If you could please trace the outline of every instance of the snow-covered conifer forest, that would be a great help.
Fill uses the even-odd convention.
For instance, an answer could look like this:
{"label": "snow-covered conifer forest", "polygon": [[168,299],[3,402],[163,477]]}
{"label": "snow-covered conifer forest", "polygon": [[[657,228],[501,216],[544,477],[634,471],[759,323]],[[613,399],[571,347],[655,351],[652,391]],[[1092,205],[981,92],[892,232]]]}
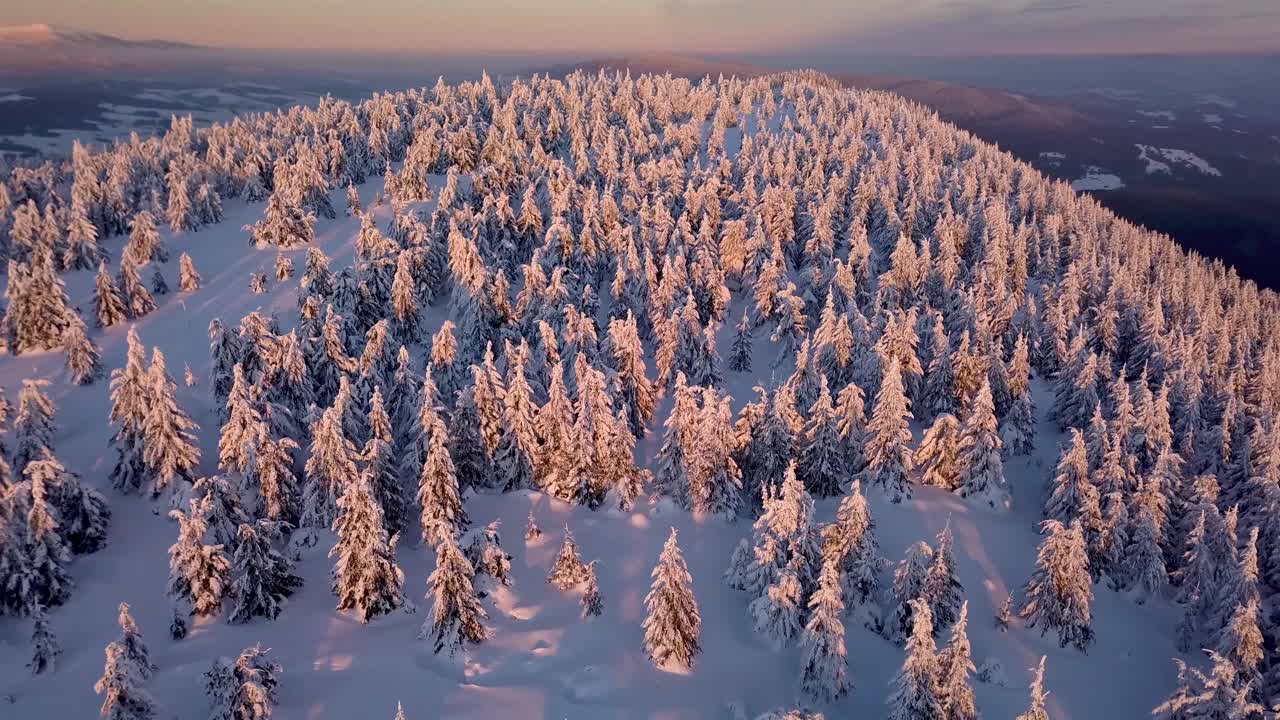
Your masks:
{"label": "snow-covered conifer forest", "polygon": [[592,75],[446,85],[246,117],[204,129],[176,117],[167,133],[14,170],[0,185],[0,236],[6,258],[0,387],[0,716],[18,718],[598,718],[1134,719],[1271,719],[1280,696],[1280,298],[1114,214],[894,95],[850,90],[817,73],[792,72],[748,80]]}

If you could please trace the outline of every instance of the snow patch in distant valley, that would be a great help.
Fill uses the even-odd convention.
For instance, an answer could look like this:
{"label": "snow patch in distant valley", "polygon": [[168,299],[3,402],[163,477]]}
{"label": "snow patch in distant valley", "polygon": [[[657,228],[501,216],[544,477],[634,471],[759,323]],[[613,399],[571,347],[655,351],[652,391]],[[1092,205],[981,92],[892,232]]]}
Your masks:
{"label": "snow patch in distant valley", "polygon": [[1196,169],[1202,174],[1221,178],[1222,173],[1205,160],[1194,153],[1186,150],[1170,148],[1161,148],[1149,145],[1137,144],[1139,159],[1146,163],[1146,173],[1150,175],[1158,173],[1172,174],[1172,165],[1183,165]]}
{"label": "snow patch in distant valley", "polygon": [[1126,186],[1120,177],[1098,166],[1086,166],[1084,169],[1086,174],[1071,183],[1072,189],[1078,192],[1091,191],[1102,191],[1122,189]]}
{"label": "snow patch in distant valley", "polygon": [[1137,113],[1145,117],[1163,119],[1172,122],[1176,120],[1176,115],[1173,111],[1169,110],[1148,111],[1144,110],[1138,110]]}

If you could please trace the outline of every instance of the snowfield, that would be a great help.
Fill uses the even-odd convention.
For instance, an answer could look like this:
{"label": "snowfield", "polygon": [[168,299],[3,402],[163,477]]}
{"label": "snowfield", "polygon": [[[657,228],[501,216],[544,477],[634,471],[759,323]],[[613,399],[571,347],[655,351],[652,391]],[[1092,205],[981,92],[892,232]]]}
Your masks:
{"label": "snowfield", "polygon": [[[787,162],[786,156],[812,144],[792,139],[788,127],[810,127],[814,119],[801,117],[800,106],[764,81],[764,92],[771,106],[777,91],[778,113],[766,116],[759,104],[748,98],[740,119],[736,100],[719,106],[738,121],[724,131],[725,164],[688,182],[680,176],[707,159],[710,120],[688,121],[701,100],[682,84],[674,91],[679,109],[670,113],[669,125],[645,133],[638,119],[628,128],[626,109],[635,97],[654,98],[654,82],[648,78],[609,98],[574,98],[574,107],[593,108],[599,122],[612,121],[624,140],[653,148],[620,166],[632,168],[643,179],[608,186],[628,195],[620,204],[625,217],[634,217],[639,227],[635,235],[647,258],[652,249],[665,278],[684,277],[676,295],[655,319],[676,328],[699,323],[694,291],[705,276],[716,278],[725,291],[722,321],[707,324],[709,332],[689,332],[679,343],[679,360],[691,368],[719,370],[722,382],[707,381],[727,398],[727,408],[734,419],[756,395],[753,387],[807,376],[819,362],[797,369],[792,343],[808,348],[809,331],[818,326],[817,312],[806,318],[806,301],[795,285],[826,273],[828,299],[841,290],[834,276],[853,264],[875,262],[878,274],[865,265],[853,292],[870,291],[872,282],[878,295],[860,300],[851,296],[847,313],[861,318],[860,301],[880,325],[861,330],[875,333],[850,351],[874,357],[878,349],[894,359],[885,363],[879,390],[869,384],[864,389],[872,424],[881,422],[878,393],[902,395],[902,375],[896,353],[907,352],[915,359],[914,343],[904,351],[900,339],[908,330],[913,334],[916,308],[872,309],[915,298],[923,308],[927,293],[948,293],[946,328],[942,312],[919,336],[919,353],[925,353],[933,337],[944,343],[927,365],[929,377],[946,377],[951,372],[958,388],[961,376],[980,385],[969,408],[956,411],[966,435],[994,442],[995,419],[990,410],[992,377],[1001,374],[981,364],[992,357],[998,371],[1027,359],[1027,335],[1042,333],[1046,349],[1053,345],[1052,322],[1060,322],[1063,369],[1093,379],[1080,397],[1094,393],[1087,409],[1073,394],[1069,400],[1055,400],[1055,387],[1062,387],[1036,369],[1024,394],[1010,398],[1005,430],[1014,427],[1017,409],[1026,409],[1027,430],[1034,430],[1034,451],[1003,459],[1003,480],[968,498],[942,488],[917,484],[921,473],[912,471],[913,491],[902,503],[871,478],[893,476],[892,458],[879,460],[863,483],[881,556],[880,593],[861,607],[848,607],[840,617],[850,690],[840,699],[824,701],[802,685],[805,647],[797,637],[778,650],[753,629],[748,594],[726,584],[726,569],[740,540],[754,537],[750,510],[731,520],[727,512],[689,512],[675,499],[659,495],[650,481],[631,508],[621,509],[613,502],[616,487],[597,509],[565,501],[550,493],[557,487],[523,488],[500,494],[492,489],[464,488],[465,510],[473,529],[500,521],[501,549],[510,555],[510,587],[478,572],[472,578],[487,618],[482,621],[488,636],[482,642],[462,644],[456,655],[436,652],[431,640],[417,637],[437,606],[428,595],[428,578],[436,570],[436,551],[419,542],[418,509],[410,508],[408,528],[394,549],[394,559],[404,574],[404,591],[411,603],[362,624],[353,611],[336,611],[330,572],[335,568],[327,553],[339,539],[328,529],[311,528],[316,544],[300,550],[294,571],[305,584],[291,597],[276,620],[257,617],[247,624],[228,624],[226,612],[192,619],[188,637],[176,641],[170,634],[173,600],[165,595],[170,576],[169,549],[177,537],[178,525],[168,517],[169,498],[120,493],[109,479],[117,454],[113,448],[112,398],[105,378],[80,386],[68,382],[64,354],[56,350],[24,352],[0,357],[0,385],[14,407],[24,379],[43,378],[50,384],[43,390],[56,408],[50,448],[69,469],[108,498],[113,514],[106,548],[92,554],[79,555],[69,565],[76,586],[65,604],[48,609],[50,625],[64,649],[53,669],[34,676],[23,666],[31,658],[32,619],[0,615],[0,716],[5,718],[94,718],[104,698],[93,690],[104,669],[104,647],[121,636],[116,622],[118,603],[128,603],[158,671],[146,681],[130,676],[157,700],[158,718],[196,720],[210,716],[204,674],[218,657],[235,658],[242,650],[258,642],[283,669],[273,718],[327,720],[340,718],[391,718],[401,702],[407,718],[754,718],[771,710],[806,707],[829,718],[878,718],[887,716],[886,700],[904,663],[904,649],[863,624],[864,618],[890,618],[896,605],[891,590],[895,569],[915,543],[936,544],[945,527],[954,537],[954,570],[968,609],[968,637],[974,666],[1000,667],[994,674],[1000,683],[969,678],[982,718],[1014,718],[1027,709],[1034,667],[1045,657],[1046,710],[1051,720],[1133,720],[1149,716],[1180,684],[1173,657],[1198,668],[1208,668],[1201,653],[1177,651],[1178,627],[1186,609],[1173,601],[1175,589],[1163,587],[1147,599],[1136,579],[1126,592],[1110,589],[1110,576],[1091,584],[1077,574],[1066,579],[1074,591],[1078,580],[1093,594],[1085,619],[1094,636],[1086,651],[1060,645],[1053,629],[1031,628],[1016,614],[1007,630],[996,629],[995,616],[1012,595],[1016,607],[1024,599],[1024,588],[1037,567],[1037,551],[1046,539],[1040,535],[1054,474],[1063,446],[1071,439],[1057,428],[1067,415],[1074,428],[1091,422],[1089,408],[1096,408],[1102,428],[1088,430],[1090,461],[1100,468],[1086,468],[1084,482],[1094,493],[1093,511],[1099,513],[1097,485],[1114,490],[1104,503],[1106,519],[1117,522],[1125,508],[1123,493],[1138,495],[1135,532],[1146,529],[1145,513],[1150,494],[1139,496],[1141,486],[1163,499],[1154,471],[1136,467],[1126,476],[1119,444],[1093,447],[1109,436],[1102,403],[1118,408],[1117,389],[1127,387],[1126,361],[1142,366],[1132,372],[1133,384],[1146,390],[1147,363],[1154,365],[1182,350],[1171,345],[1158,356],[1149,344],[1168,327],[1180,334],[1191,313],[1176,304],[1193,295],[1220,300],[1228,291],[1212,292],[1207,283],[1208,272],[1165,240],[1141,232],[1116,221],[1093,201],[1070,192],[1123,188],[1123,180],[1102,168],[1087,167],[1087,174],[1071,184],[1052,183],[1028,167],[893,97],[872,92],[838,96],[858,107],[857,120],[882,129],[892,125],[914,129],[891,140],[905,145],[886,154],[890,139],[861,129],[850,131],[856,141],[833,152],[849,152],[849,172],[840,176],[849,197],[866,198],[864,222],[872,226],[872,241],[858,224],[841,232],[831,256],[796,270],[793,259],[812,251],[803,242],[763,242],[757,248],[762,278],[777,267],[777,335],[764,326],[745,338],[752,371],[738,372],[729,368],[740,338],[735,323],[757,307],[756,288],[707,269],[730,264],[736,247],[732,239],[720,244],[718,234],[702,237],[686,223],[712,220],[690,218],[683,211],[687,186],[690,199],[704,184],[722,176],[726,185],[734,185],[731,201],[727,186],[722,197],[708,192],[712,208],[698,216],[708,218],[723,212],[725,222],[754,214],[771,235],[797,223],[815,223],[808,213],[820,214],[817,202],[775,213],[785,193],[807,186],[817,197],[840,183],[822,174],[845,172],[840,160],[825,165],[814,175],[799,175],[793,185],[770,182]],[[210,354],[210,322],[218,318],[230,330],[255,311],[278,322],[277,336],[308,326],[300,314],[299,289],[308,250],[323,251],[334,273],[360,265],[371,249],[359,217],[344,217],[345,187],[337,187],[324,194],[337,210],[337,218],[316,220],[313,241],[282,249],[249,246],[245,229],[279,209],[280,197],[294,197],[283,188],[269,205],[228,197],[224,221],[184,231],[159,230],[172,258],[168,262],[146,261],[141,277],[148,278],[158,269],[173,292],[155,296],[157,308],[122,325],[90,329],[90,338],[99,348],[106,371],[125,367],[130,327],[149,356],[153,348],[163,351],[168,373],[178,380],[174,399],[198,426],[200,462],[193,475],[203,477],[218,473],[220,410],[212,385],[221,370]],[[673,528],[691,578],[702,626],[692,668],[671,663],[657,668],[645,654],[646,595],[653,571]],[[584,620],[581,613],[582,585],[561,592],[547,582],[567,527],[585,561],[595,561],[604,614]],[[430,340],[447,322],[466,328],[465,313],[474,305],[444,300],[422,307],[419,315],[424,342],[410,343],[411,364],[419,377],[437,352]],[[1134,279],[1152,277],[1162,261],[1198,274],[1164,298],[1133,279],[1130,287],[1097,284],[1101,263],[1086,267],[1074,263],[1098,262],[1103,251],[1116,272],[1132,270]],[[675,413],[677,396],[686,397],[668,384],[644,436],[636,439],[634,460],[639,467],[662,476],[665,421]],[[456,174],[452,183],[434,167],[426,175],[433,199],[408,201],[397,209],[426,220],[437,210],[446,185],[462,199],[476,186],[467,172]],[[607,324],[616,302],[610,291],[615,259],[621,268],[627,258],[599,239],[606,260],[599,287],[593,286],[599,306],[585,322],[599,324],[601,340],[608,338]],[[396,216],[391,203],[377,202],[385,188],[379,173],[354,190],[377,232],[389,234]],[[89,269],[62,273],[69,302],[91,326],[95,316],[95,272]],[[927,155],[912,156],[948,145],[949,160],[965,167],[956,174],[936,176],[937,183],[899,178],[899,167],[914,174]],[[465,296],[464,279],[473,248],[461,231],[449,240],[447,264],[458,296]],[[1152,173],[1151,164],[1183,163],[1209,174],[1218,172],[1190,152],[1138,146]],[[924,199],[915,222],[929,216],[937,230],[916,238],[897,218],[917,211],[892,194],[918,190]],[[563,155],[570,163],[597,161],[605,143],[570,142],[566,131],[551,153]],[[775,143],[765,162],[769,169],[742,180],[733,161],[752,147]],[[589,233],[563,236],[538,248],[538,256],[553,265],[560,247],[574,247],[565,263],[577,262]],[[679,216],[657,234],[647,224],[660,222],[667,201],[655,202],[654,210],[647,188],[662,187],[681,198]],[[582,174],[572,164],[560,164],[544,181],[554,191],[564,183],[597,183],[599,175]],[[1067,330],[1074,325],[1057,314],[1069,303],[1048,299],[1072,282],[1081,290],[1073,316],[1084,331]],[[179,255],[188,254],[203,281],[197,290],[179,291]],[[785,76],[786,85],[810,103],[822,87],[811,75]],[[1194,485],[1191,479],[1166,491],[1195,510],[1219,516],[1191,502],[1198,501],[1203,483]],[[814,519],[819,523],[835,522],[837,509],[846,498],[839,495],[814,500]],[[1194,316],[1198,327],[1237,328],[1225,307]],[[1098,364],[1112,358],[1110,351],[1094,352],[1090,326],[1099,325],[1096,343],[1114,343],[1120,382],[1112,385],[1111,372]],[[428,143],[414,143],[407,156],[390,162],[387,178],[409,178],[408,167]],[[502,117],[501,103],[486,96],[477,83],[464,91],[484,100],[482,111],[467,122],[479,123],[481,115]],[[561,209],[577,222],[585,199],[577,192],[538,199],[549,207],[563,199],[572,209]],[[901,419],[910,428],[910,446],[917,449],[923,436],[946,423]],[[113,276],[120,265],[126,238],[115,236],[103,239]],[[1242,367],[1222,387],[1270,387]],[[348,491],[341,497],[358,499],[369,483],[365,477],[343,478]],[[276,280],[277,257],[292,258],[296,274],[287,280]],[[686,163],[651,158],[654,149],[675,155],[678,147],[689,145]],[[1268,317],[1268,308],[1253,296],[1232,306]],[[657,374],[657,347],[643,347],[649,380]],[[1108,245],[1123,239],[1135,243],[1130,249],[1150,254],[1152,263]],[[350,432],[341,404],[331,407],[339,435]],[[877,186],[870,168],[892,168],[892,181]],[[487,216],[458,208],[453,227]],[[1019,252],[1045,259],[1040,267],[1007,260]],[[543,534],[532,541],[525,540],[526,519],[532,515]],[[266,274],[265,293],[249,292],[250,275]],[[562,282],[577,290],[572,280],[561,277],[562,266],[545,280],[553,290]],[[470,272],[483,275],[486,293],[499,283],[497,277],[472,265]],[[818,412],[819,401],[799,411],[796,422],[807,423]],[[1167,388],[1147,393],[1148,407],[1168,401]],[[787,331],[787,317],[807,319],[809,330]],[[830,472],[848,474],[848,457],[824,465]],[[1023,211],[1037,220],[1011,222],[1010,212],[1024,202]],[[1192,435],[1223,441],[1221,428],[1206,428]],[[309,444],[302,441],[296,463],[300,482]],[[1222,456],[1221,445],[1193,460],[1208,463]],[[1226,358],[1231,342],[1216,337],[1212,349]],[[997,441],[987,458],[988,467],[1001,468]],[[509,299],[526,287],[521,276],[514,275]],[[670,286],[654,277],[654,303]],[[951,628],[940,630],[936,644],[941,651],[951,636]],[[1120,577],[1127,565],[1113,558],[1108,572]],[[512,173],[536,163],[529,156],[510,166]],[[938,253],[917,255],[916,241],[927,251],[932,237]],[[1008,494],[1009,508],[983,500]],[[590,379],[586,348],[575,350]],[[715,353],[694,356],[704,339]],[[572,86],[585,87],[595,80],[578,75]],[[584,475],[602,470],[595,464],[573,471]],[[572,342],[565,335],[558,346],[567,356]],[[991,433],[972,430],[989,417]],[[865,246],[875,254],[859,261],[857,250]],[[182,383],[185,368],[196,380],[194,387]],[[5,274],[6,297],[18,297]],[[432,119],[418,118],[425,138]],[[957,207],[944,213],[938,209],[941,199]],[[945,272],[953,272],[956,287],[946,287]],[[1169,524],[1181,527],[1184,515],[1170,516]],[[559,298],[560,305],[570,305],[580,294]],[[694,468],[701,457],[689,453],[685,461]],[[521,206],[518,194],[509,208],[515,215]],[[841,564],[836,560],[823,561],[835,573]],[[1052,277],[1052,291],[1036,285]],[[643,288],[645,270],[633,270]],[[1027,335],[1010,329],[1026,322]],[[318,428],[323,407],[312,412]],[[1235,559],[1236,546],[1220,550]],[[990,356],[976,349],[990,342]],[[1024,203],[1039,203],[1043,216]],[[801,379],[785,392],[800,392]],[[584,453],[603,453],[605,448],[587,448]],[[710,101],[709,118],[720,112]],[[1018,304],[1033,301],[1033,313]],[[1012,307],[1000,322],[993,316]],[[1081,240],[1083,229],[1098,233]],[[1248,534],[1241,522],[1240,545]],[[396,246],[401,258],[412,251]],[[807,229],[796,237],[818,236]],[[1207,389],[1203,403],[1212,412]],[[625,425],[625,414],[617,414],[619,426]],[[1125,295],[1117,313],[1116,296]],[[884,227],[897,228],[883,238]],[[980,242],[996,243],[984,251]],[[941,397],[951,398],[951,384]],[[919,265],[919,257],[936,264]],[[621,394],[612,384],[608,394]],[[841,492],[849,491],[842,476]],[[912,387],[911,395],[927,391]]]}
{"label": "snowfield", "polygon": [[1085,175],[1075,180],[1071,184],[1072,189],[1079,192],[1116,190],[1125,187],[1123,180],[1118,176],[1098,166],[1086,166]]}
{"label": "snowfield", "polygon": [[1182,165],[1196,170],[1205,175],[1220,177],[1221,172],[1197,155],[1189,151],[1179,149],[1161,148],[1149,145],[1137,144],[1140,160],[1146,163],[1146,174],[1152,174],[1159,173],[1168,174],[1172,172],[1171,165]]}

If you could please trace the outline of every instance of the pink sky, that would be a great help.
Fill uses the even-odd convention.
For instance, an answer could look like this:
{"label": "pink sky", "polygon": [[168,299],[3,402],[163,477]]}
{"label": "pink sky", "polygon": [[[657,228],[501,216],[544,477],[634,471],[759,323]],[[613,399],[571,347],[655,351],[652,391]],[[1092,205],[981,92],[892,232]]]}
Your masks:
{"label": "pink sky", "polygon": [[1045,52],[1191,52],[1280,50],[1280,4],[1273,0],[865,0],[362,0],[206,0],[197,4],[167,0],[118,0],[90,3],[79,0],[45,0],[23,4],[6,12],[5,23],[49,23],[136,39],[157,38],[231,47],[332,48],[441,51],[492,50],[634,51],[641,50],[727,52],[822,49],[909,54]]}

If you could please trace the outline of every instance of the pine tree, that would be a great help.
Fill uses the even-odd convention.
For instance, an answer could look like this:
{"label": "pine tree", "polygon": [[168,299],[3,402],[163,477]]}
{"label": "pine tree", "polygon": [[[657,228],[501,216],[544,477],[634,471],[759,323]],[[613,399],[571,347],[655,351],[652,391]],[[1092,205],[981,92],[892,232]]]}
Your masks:
{"label": "pine tree", "polygon": [[293,574],[289,560],[274,549],[271,541],[277,531],[270,522],[259,521],[257,525],[241,524],[238,529],[237,541],[231,571],[231,583],[228,594],[234,603],[228,619],[231,623],[245,623],[258,616],[275,620],[282,610],[281,603],[303,585],[301,578]]}
{"label": "pine tree", "polygon": [[973,498],[993,508],[1004,508],[1008,506],[1009,496],[1001,459],[1002,442],[998,433],[990,385],[985,379],[963,424],[960,443],[963,449],[960,461],[959,495],[968,498]]}
{"label": "pine tree", "polygon": [[1071,644],[1081,651],[1085,651],[1094,638],[1090,625],[1091,581],[1084,537],[1079,521],[1074,521],[1068,528],[1055,520],[1046,520],[1042,525],[1042,533],[1045,537],[1038,552],[1035,570],[1026,586],[1024,598],[1019,614],[1028,621],[1027,627],[1041,626],[1041,635],[1050,630],[1056,630],[1061,648]]}
{"label": "pine tree", "polygon": [[571,589],[586,579],[586,568],[579,555],[574,536],[566,524],[563,540],[548,577],[548,582],[558,589],[564,591]]}
{"label": "pine tree", "polygon": [[844,640],[843,605],[839,567],[835,561],[828,559],[823,565],[816,590],[808,601],[810,615],[801,640],[804,662],[801,680],[801,689],[811,697],[821,702],[832,703],[845,695],[853,688],[847,677],[847,664]]}
{"label": "pine tree", "polygon": [[[1238,670],[1231,660],[1212,651],[1206,651],[1211,663],[1211,672],[1207,675],[1195,668],[1188,668],[1180,659],[1173,660],[1178,667],[1179,686],[1171,697],[1152,711],[1152,715],[1162,720],[1244,720],[1263,716],[1264,708],[1252,699],[1252,682],[1241,680]],[[1048,720],[1048,715],[1043,713],[1037,716],[1029,716],[1029,720]]]}
{"label": "pine tree", "polygon": [[30,496],[26,517],[22,549],[26,559],[25,576],[20,579],[23,585],[20,591],[24,614],[30,614],[36,606],[51,607],[63,604],[69,597],[74,584],[68,569],[71,561],[70,549],[60,530],[56,517],[56,510],[46,496],[57,489],[46,487],[44,474],[40,472],[27,472]]}
{"label": "pine tree", "polygon": [[119,290],[107,271],[105,261],[101,261],[95,279],[94,301],[95,311],[95,322],[98,327],[110,327],[124,322],[127,318],[126,306]]}
{"label": "pine tree", "polygon": [[43,605],[37,605],[33,610],[32,656],[26,667],[35,675],[54,670],[62,651],[61,646],[51,628],[46,610]]}
{"label": "pine tree", "polygon": [[931,601],[925,594],[925,588],[933,562],[934,551],[925,541],[918,541],[907,548],[903,558],[895,569],[892,587],[893,599],[896,604],[894,612],[885,629],[889,638],[899,643],[911,637],[914,622],[914,600],[923,599],[927,604]]}
{"label": "pine tree", "polygon": [[1131,585],[1141,593],[1144,599],[1158,597],[1168,583],[1168,576],[1162,550],[1157,539],[1156,520],[1152,513],[1144,509],[1140,511],[1133,534],[1124,553],[1126,574]]}
{"label": "pine tree", "polygon": [[963,587],[957,579],[953,551],[953,536],[948,522],[938,534],[936,547],[922,587],[922,595],[930,603],[935,632],[939,632],[954,622],[963,603]]}
{"label": "pine tree", "polygon": [[939,684],[939,664],[932,635],[932,627],[929,607],[923,599],[911,600],[913,621],[911,634],[906,646],[906,657],[900,670],[893,682],[893,689],[887,700],[889,720],[933,720],[943,718],[944,711]]}
{"label": "pine tree", "polygon": [[921,480],[923,484],[940,487],[950,491],[958,488],[961,480],[962,456],[963,449],[960,423],[954,416],[948,413],[937,414],[929,429],[925,432],[919,445],[915,451],[913,461],[921,471]]}
{"label": "pine tree", "polygon": [[661,669],[671,663],[691,669],[694,657],[701,651],[698,640],[701,627],[701,620],[696,600],[690,586],[692,580],[677,544],[677,531],[673,527],[651,576],[655,578],[645,599],[647,613],[642,625],[645,636],[644,644],[646,652],[653,663]]}
{"label": "pine tree", "polygon": [[903,390],[902,377],[898,362],[890,363],[884,375],[867,431],[865,454],[867,462],[866,474],[869,482],[880,487],[893,502],[899,502],[910,495],[907,477],[913,466],[912,455],[909,446],[911,435],[909,424],[911,417],[908,402]]}
{"label": "pine tree", "polygon": [[147,379],[150,396],[149,407],[142,426],[143,457],[151,477],[151,496],[155,498],[172,489],[176,481],[190,482],[200,458],[200,452],[193,431],[200,429],[178,405],[174,396],[176,384],[166,371],[164,357],[159,348],[154,348]]}
{"label": "pine tree", "polygon": [[126,658],[124,649],[117,641],[107,644],[105,651],[106,659],[103,674],[94,686],[95,693],[105,696],[99,714],[108,720],[149,720],[155,717],[158,710],[154,699],[141,687],[144,676]]}
{"label": "pine tree", "polygon": [[811,406],[797,468],[811,494],[821,498],[839,496],[846,481],[835,413],[825,374],[820,379],[820,389],[817,401]]}
{"label": "pine tree", "polygon": [[244,649],[234,662],[225,657],[216,659],[205,674],[206,694],[210,700],[210,720],[270,720],[273,707],[277,704],[278,677],[284,670],[279,664],[269,659],[260,644]]}
{"label": "pine tree", "polygon": [[747,373],[751,371],[752,337],[751,339],[752,326],[745,307],[741,319],[736,326],[735,335],[729,360],[729,369],[733,372]]}
{"label": "pine tree", "polygon": [[1220,637],[1217,652],[1234,663],[1238,670],[1248,676],[1253,675],[1257,670],[1264,656],[1262,632],[1259,627],[1259,608],[1257,599],[1250,599],[1236,609]]}
{"label": "pine tree", "polygon": [[541,529],[536,522],[532,507],[528,515],[525,533],[525,539],[526,543],[531,542],[541,537],[543,533]]}
{"label": "pine tree", "polygon": [[55,457],[47,455],[45,459],[29,463],[26,472],[28,478],[43,484],[50,496],[50,500],[58,520],[59,534],[65,539],[70,550],[77,554],[87,554],[95,552],[105,546],[111,515],[106,499],[95,489],[85,486],[75,474],[67,471]]}
{"label": "pine tree", "polygon": [[337,517],[339,500],[344,488],[360,475],[355,460],[357,452],[344,427],[343,418],[346,401],[341,395],[324,411],[313,428],[309,455],[304,468],[305,476],[301,524],[305,527],[322,528],[331,526]]}
{"label": "pine tree", "polygon": [[421,628],[419,638],[433,640],[435,654],[446,649],[451,657],[467,643],[478,644],[489,634],[482,622],[488,617],[475,594],[471,580],[474,570],[461,551],[452,534],[442,534],[436,546],[436,567],[428,578],[429,596],[433,599],[431,615]]}
{"label": "pine tree", "polygon": [[142,283],[138,267],[133,260],[127,254],[121,258],[118,279],[118,284],[125,306],[125,311],[129,318],[138,319],[146,315],[156,308],[156,304],[151,294]]}
{"label": "pine tree", "polygon": [[101,378],[103,373],[99,349],[88,337],[84,321],[73,313],[69,317],[68,327],[63,337],[63,345],[68,373],[72,382],[77,385],[88,385]]}
{"label": "pine tree", "polygon": [[1002,632],[1007,632],[1011,620],[1013,599],[1011,595],[1005,598],[997,612],[995,619],[995,625],[996,629]]}
{"label": "pine tree", "polygon": [[124,661],[134,670],[141,679],[149,679],[158,668],[151,660],[149,649],[141,635],[127,603],[121,603],[118,607],[118,624],[121,630],[121,638],[115,642],[121,647]]}
{"label": "pine tree", "polygon": [[153,292],[157,295],[164,295],[169,293],[169,288],[166,280],[158,267],[153,270],[151,285]]}
{"label": "pine tree", "polygon": [[1030,687],[1030,704],[1027,710],[1018,716],[1015,720],[1050,720],[1046,707],[1046,698],[1048,694],[1043,687],[1045,664],[1045,656],[1042,656],[1037,667],[1033,671],[1033,678]]}
{"label": "pine tree", "polygon": [[596,570],[597,561],[593,560],[586,565],[585,572],[586,576],[584,593],[580,601],[581,609],[581,615],[583,619],[603,615],[603,597],[599,587]]}
{"label": "pine tree", "polygon": [[1069,445],[1064,448],[1057,465],[1056,473],[1052,481],[1053,488],[1045,507],[1045,518],[1068,524],[1077,517],[1088,528],[1098,528],[1101,523],[1100,496],[1089,476],[1089,466],[1083,436],[1078,430],[1072,428]]}
{"label": "pine tree", "polygon": [[423,544],[434,545],[445,535],[454,536],[468,524],[469,520],[462,505],[460,488],[453,461],[446,445],[447,433],[444,424],[433,411],[429,418],[427,449],[418,483],[416,498],[421,509],[420,522]]}
{"label": "pine tree", "polygon": [[967,632],[967,601],[961,605],[958,617],[952,628],[950,640],[939,656],[939,687],[943,710],[942,719],[947,720],[977,720],[978,714],[976,703],[970,681],[970,675],[976,670],[970,656],[971,650]]}
{"label": "pine tree", "polygon": [[188,511],[172,510],[168,515],[179,523],[178,540],[169,548],[170,570],[168,593],[174,605],[174,621],[170,631],[175,639],[185,638],[188,630],[187,616],[211,616],[217,614],[226,591],[231,564],[224,553],[222,545],[209,545],[204,543],[208,525],[207,520],[210,504],[208,497],[201,500],[190,500]]}
{"label": "pine tree", "polygon": [[879,572],[881,563],[873,519],[859,483],[855,481],[837,509],[835,522],[823,527],[823,558],[834,559],[840,564],[843,593],[843,601],[848,608],[855,608],[863,605],[874,598],[879,590]]}
{"label": "pine tree", "polygon": [[179,262],[179,283],[180,289],[184,292],[191,292],[199,289],[201,285],[202,279],[197,271],[191,258],[188,254],[184,252],[180,255]]}
{"label": "pine tree", "polygon": [[338,514],[332,528],[338,539],[328,555],[336,559],[333,574],[332,590],[338,598],[338,610],[354,610],[361,623],[366,623],[373,617],[390,612],[406,604],[403,590],[404,574],[396,562],[395,552],[398,535],[388,539],[379,507],[373,493],[372,476],[367,471],[345,478],[343,494],[337,502]]}
{"label": "pine tree", "polygon": [[765,637],[775,649],[783,649],[802,629],[803,604],[803,592],[797,567],[800,558],[793,558],[792,562],[780,570],[761,596],[751,602],[748,611],[753,620],[754,630]]}
{"label": "pine tree", "polygon": [[407,525],[406,505],[393,452],[391,421],[385,410],[380,387],[375,388],[369,404],[368,425],[370,429],[369,438],[361,454],[373,475],[375,495],[379,502],[388,531],[393,534],[401,532]]}
{"label": "pine tree", "polygon": [[15,445],[11,461],[12,472],[19,476],[23,475],[29,463],[43,458],[54,451],[54,438],[57,428],[53,420],[55,408],[43,389],[49,386],[49,381],[42,379],[24,379],[19,393],[18,408],[13,427]]}

